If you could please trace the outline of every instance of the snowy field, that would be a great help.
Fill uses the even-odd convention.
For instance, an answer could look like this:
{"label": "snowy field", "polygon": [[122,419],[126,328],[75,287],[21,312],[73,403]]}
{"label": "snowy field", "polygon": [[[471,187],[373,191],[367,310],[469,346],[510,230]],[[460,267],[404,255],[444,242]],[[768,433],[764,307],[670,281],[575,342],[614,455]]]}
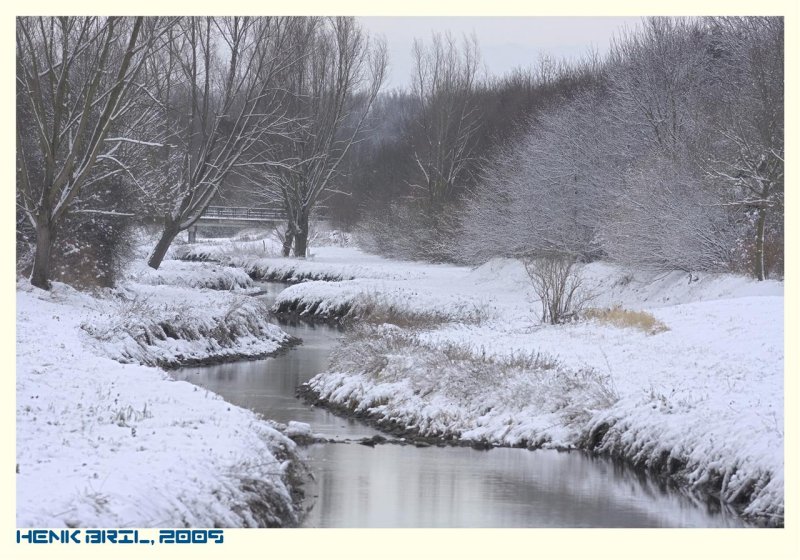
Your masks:
{"label": "snowy field", "polygon": [[323,400],[384,421],[392,420],[421,433],[510,445],[580,447],[616,455],[669,476],[687,486],[743,507],[745,515],[781,524],[783,513],[783,282],[757,282],[737,275],[634,272],[604,263],[587,264],[581,271],[592,297],[590,307],[646,311],[667,328],[655,334],[589,319],[557,327],[539,323],[539,305],[522,264],[516,261],[498,258],[476,269],[385,260],[354,248],[318,247],[313,257],[304,261],[236,255],[243,268],[258,268],[261,276],[290,269],[296,278],[339,278],[343,281],[310,281],[291,286],[280,294],[274,309],[304,315],[379,319],[417,329],[386,326],[351,335],[334,358],[330,371],[311,380],[310,387]]}
{"label": "snowy field", "polygon": [[[32,287],[27,281],[18,281],[17,295],[17,525],[21,527],[197,527],[284,526],[296,524],[301,516],[301,483],[305,475],[294,444],[271,423],[189,383],[172,381],[165,371],[141,363],[175,364],[237,356],[254,356],[272,352],[288,341],[287,335],[266,321],[266,310],[256,300],[232,293],[152,284],[178,284],[177,276],[186,272],[185,263],[168,263],[162,272],[147,275],[147,284],[126,283],[113,293],[98,298],[57,283],[49,293]],[[214,278],[224,282],[241,276],[235,272],[206,270],[185,283]]]}
{"label": "snowy field", "polygon": [[315,247],[311,259],[274,258],[274,240],[217,241],[175,248],[188,259],[215,246],[217,263],[166,261],[158,273],[134,264],[120,288],[99,298],[58,284],[48,293],[19,281],[17,293],[17,351],[18,525],[23,526],[242,526],[295,524],[300,513],[298,486],[303,468],[295,456],[295,446],[275,425],[189,384],[173,381],[155,366],[264,355],[292,341],[267,321],[263,304],[246,295],[254,290],[250,276],[305,280],[281,292],[274,309],[326,318],[349,318],[364,325],[352,329],[332,358],[330,370],[310,381],[309,389],[321,400],[417,434],[512,446],[582,448],[618,456],[742,508],[746,516],[781,525],[783,517],[783,283],[772,281],[759,283],[740,276],[636,273],[598,262],[581,268],[593,307],[645,311],[665,327],[655,334],[590,318],[559,326],[541,325],[538,303],[522,264],[498,258],[478,268],[391,261],[344,246]]}

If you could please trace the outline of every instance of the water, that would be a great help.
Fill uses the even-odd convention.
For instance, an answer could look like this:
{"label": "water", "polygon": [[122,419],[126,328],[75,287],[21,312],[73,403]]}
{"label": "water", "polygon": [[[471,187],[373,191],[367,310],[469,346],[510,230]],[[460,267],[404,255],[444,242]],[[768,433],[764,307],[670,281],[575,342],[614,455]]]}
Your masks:
{"label": "water", "polygon": [[[304,451],[318,484],[318,497],[304,524],[311,527],[734,527],[744,525],[734,514],[714,504],[702,504],[683,494],[672,491],[637,472],[613,462],[579,453],[562,453],[547,450],[499,449],[480,451],[469,448],[381,445],[373,447],[353,444],[314,444]],[[311,424],[313,432],[338,439],[358,439],[378,432],[355,420],[340,418],[323,409],[304,404],[295,397],[295,388],[326,368],[329,353],[342,333],[331,326],[281,325],[287,332],[303,339],[303,344],[272,359],[179,369],[175,376],[212,390],[230,402],[251,409],[282,423],[295,420]],[[266,284],[268,303],[285,286]]]}
{"label": "water", "polygon": [[287,423],[292,420],[308,423],[313,427],[313,431],[331,437],[351,439],[374,435],[379,432],[355,420],[338,417],[322,408],[308,406],[295,397],[295,388],[326,368],[329,353],[341,333],[332,327],[303,325],[280,325],[284,330],[303,340],[302,345],[282,353],[276,357],[263,360],[236,362],[212,366],[183,368],[174,373],[174,377],[195,383],[223,396],[229,402],[261,413],[266,417],[278,422]]}

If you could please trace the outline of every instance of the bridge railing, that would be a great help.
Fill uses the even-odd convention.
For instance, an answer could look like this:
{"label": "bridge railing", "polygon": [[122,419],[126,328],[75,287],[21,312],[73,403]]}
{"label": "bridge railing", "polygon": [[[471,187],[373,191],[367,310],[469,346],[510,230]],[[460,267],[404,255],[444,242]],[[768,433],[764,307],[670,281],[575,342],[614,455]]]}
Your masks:
{"label": "bridge railing", "polygon": [[[279,221],[286,220],[287,216],[283,208],[278,207],[266,208],[238,207],[216,206],[209,206],[201,216],[201,220],[205,219],[216,220],[275,221]],[[317,219],[323,220],[327,218],[327,208],[323,206],[317,206],[311,215]]]}
{"label": "bridge railing", "polygon": [[286,215],[282,208],[261,208],[239,207],[209,206],[200,218],[203,219],[213,219],[224,220],[226,219],[237,220],[268,221],[285,219]]}

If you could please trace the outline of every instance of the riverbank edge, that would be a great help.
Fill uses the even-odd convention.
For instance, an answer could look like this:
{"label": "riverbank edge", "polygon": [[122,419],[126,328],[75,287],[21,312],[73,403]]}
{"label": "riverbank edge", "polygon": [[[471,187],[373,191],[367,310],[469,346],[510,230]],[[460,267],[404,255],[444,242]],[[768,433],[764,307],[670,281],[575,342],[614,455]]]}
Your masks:
{"label": "riverbank edge", "polygon": [[[625,436],[625,431],[615,433],[615,441],[610,442],[606,439],[612,428],[622,423],[623,418],[618,418],[613,421],[590,422],[573,446],[559,448],[565,451],[577,450],[597,456],[619,460],[631,468],[655,477],[688,494],[716,501],[730,507],[745,521],[761,526],[780,528],[784,526],[784,513],[754,512],[749,514],[744,511],[755,491],[755,480],[746,484],[747,490],[738,494],[736,501],[726,502],[720,500],[721,491],[726,483],[726,477],[719,473],[708,477],[702,482],[689,483],[686,479],[686,466],[689,461],[685,456],[663,453],[653,462],[650,457],[630,455],[616,445]],[[304,384],[296,390],[298,397],[310,404],[322,407],[345,418],[356,418],[388,434],[424,444],[438,444],[473,447],[479,449],[489,449],[493,447],[514,447],[535,450],[548,443],[545,438],[532,442],[525,442],[512,446],[499,441],[475,440],[461,440],[460,434],[436,434],[422,436],[397,420],[366,412],[357,412],[358,403],[347,406],[331,402],[321,397],[319,393]],[[273,315],[281,319],[340,325],[356,325],[364,318],[353,312],[353,305],[343,305],[333,311],[328,309],[323,313],[318,313],[319,305],[308,304],[299,298],[280,302],[273,307]],[[306,273],[298,277],[279,273],[280,268],[273,270],[266,266],[250,267],[230,263],[236,261],[241,264],[247,260],[240,258],[221,263],[230,266],[241,266],[254,280],[291,284],[297,284],[309,281],[340,281],[347,278],[333,278],[323,273]]]}
{"label": "riverbank edge", "polygon": [[[254,479],[243,481],[243,485],[252,486],[252,493],[256,498],[248,500],[247,504],[254,518],[259,519],[259,526],[266,528],[291,528],[301,526],[315,502],[315,489],[316,482],[309,467],[295,450],[280,449],[274,451],[276,458],[282,461],[288,461],[288,467],[286,471],[286,481],[294,510],[290,511],[280,508],[280,504],[270,490],[269,486],[258,480]],[[159,361],[153,366],[168,372],[187,367],[198,367],[245,361],[253,361],[276,357],[303,343],[301,339],[285,333],[285,337],[281,341],[277,341],[278,346],[275,350],[253,354],[237,351],[212,355],[200,358],[177,358],[172,361]],[[270,514],[270,504],[282,511],[281,524],[272,523]],[[246,297],[254,297],[263,295],[263,291],[250,293],[241,293]],[[204,288],[183,286],[185,289],[200,290]],[[264,416],[256,413],[256,415],[269,422]],[[211,288],[212,293],[217,289]],[[228,266],[235,269],[239,267]]]}
{"label": "riverbank edge", "polygon": [[195,367],[210,366],[243,361],[255,361],[279,356],[293,348],[302,344],[302,339],[288,335],[288,339],[284,342],[275,350],[267,352],[252,354],[235,352],[228,354],[211,355],[211,356],[200,358],[178,359],[177,361],[158,363],[156,366],[168,372],[188,367]]}
{"label": "riverbank edge", "polygon": [[[254,479],[242,483],[253,486],[253,493],[257,498],[248,500],[247,504],[254,518],[259,519],[259,525],[266,528],[287,528],[300,527],[315,503],[316,481],[309,467],[296,451],[280,449],[283,454],[275,452],[276,459],[289,462],[286,474],[286,484],[289,489],[294,511],[283,511],[283,517],[280,524],[271,523],[271,517],[267,514],[270,510],[269,504],[279,505],[270,491],[270,487],[262,482]],[[209,356],[201,358],[177,359],[177,361],[156,363],[156,367],[168,372],[187,367],[198,367],[245,361],[253,361],[275,357],[285,353],[293,348],[302,344],[302,339],[286,334],[284,339],[278,343],[278,348],[272,351],[253,354],[234,352]],[[263,296],[263,291],[240,294],[247,297]],[[200,287],[184,287],[187,289],[200,290]],[[268,421],[263,415],[255,414]],[[239,267],[224,265],[234,269]]]}
{"label": "riverbank edge", "polygon": [[[275,458],[285,465],[283,478],[290,500],[288,504],[265,479],[243,477],[236,480],[243,498],[243,504],[256,522],[255,527],[270,528],[291,528],[301,526],[316,501],[316,482],[309,466],[303,458],[298,445],[280,430],[280,425],[258,413],[253,413],[245,408],[228,403],[228,410],[235,408],[255,415],[257,421],[282,433],[285,443],[269,444],[268,448]],[[134,361],[134,365],[162,372],[164,383],[175,383],[169,372],[185,367],[209,365],[239,361],[252,361],[277,356],[302,343],[299,338],[284,333],[282,340],[273,340],[277,348],[267,352],[250,353],[237,351],[198,358],[176,359],[170,362],[148,364]],[[112,356],[104,355],[100,348],[90,345],[85,348],[86,352],[99,358],[108,358],[120,364],[127,364]],[[245,422],[240,427],[246,433],[251,429]],[[184,287],[188,290],[201,291],[201,287]],[[68,308],[69,303],[59,302]],[[240,294],[247,297],[252,294]],[[212,294],[218,290],[211,289]],[[20,286],[15,291],[20,292]]]}
{"label": "riverbank edge", "polygon": [[[583,433],[574,446],[556,445],[547,448],[562,452],[581,452],[597,457],[618,461],[634,471],[654,477],[672,489],[705,500],[712,500],[731,509],[742,519],[757,526],[773,528],[783,528],[785,519],[766,514],[746,514],[744,510],[748,503],[738,502],[732,503],[722,502],[719,497],[723,481],[722,476],[711,478],[703,484],[691,485],[686,482],[682,468],[686,464],[684,460],[672,458],[668,455],[654,465],[647,465],[644,459],[637,460],[623,453],[599,451],[603,438],[612,426],[607,423],[600,423]],[[438,446],[467,447],[479,450],[498,448],[526,449],[533,452],[550,443],[545,438],[535,441],[522,441],[514,446],[502,441],[482,439],[476,440],[462,438],[460,433],[437,433],[421,435],[419,430],[404,424],[398,419],[385,417],[377,413],[358,410],[358,402],[349,406],[322,398],[320,393],[304,383],[296,391],[298,398],[311,405],[323,408],[343,418],[356,419],[386,434],[403,439],[412,445],[423,446],[434,445]]]}
{"label": "riverbank edge", "polygon": [[288,262],[282,267],[275,266],[273,263],[265,262],[269,259],[252,259],[240,256],[233,256],[218,258],[202,253],[194,253],[187,249],[183,249],[175,254],[176,260],[187,262],[205,262],[242,270],[254,281],[289,284],[297,284],[309,281],[326,281],[335,282],[356,279],[354,276],[322,271],[301,271],[303,261],[294,263]]}

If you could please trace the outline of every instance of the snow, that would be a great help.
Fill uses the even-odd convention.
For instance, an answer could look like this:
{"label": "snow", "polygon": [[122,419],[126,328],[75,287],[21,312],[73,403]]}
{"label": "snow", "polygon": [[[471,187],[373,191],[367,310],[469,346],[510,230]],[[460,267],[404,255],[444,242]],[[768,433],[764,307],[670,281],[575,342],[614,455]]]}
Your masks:
{"label": "snow", "polygon": [[141,261],[137,260],[129,266],[126,272],[130,280],[142,284],[179,286],[193,288],[204,288],[235,291],[246,293],[255,291],[252,279],[242,269],[223,266],[214,266],[207,263],[186,262],[171,260],[164,260],[158,270],[154,270]]}
{"label": "snow", "polygon": [[[599,262],[580,267],[594,307],[615,306],[650,313],[668,328],[658,334],[587,320],[556,326],[540,324],[538,303],[521,262],[497,258],[477,268],[386,260],[351,247],[319,246],[309,259],[290,259],[264,255],[264,239],[205,243],[194,256],[213,248],[224,264],[236,264],[250,275],[307,280],[281,292],[275,309],[325,317],[372,318],[362,330],[355,330],[334,354],[330,370],[312,379],[309,385],[322,399],[384,421],[394,421],[417,433],[504,445],[589,449],[617,456],[743,508],[743,515],[782,525],[784,501],[783,432],[783,283],[728,274],[646,273]],[[287,342],[265,319],[255,300],[229,291],[184,288],[241,273],[210,263],[168,262],[160,273],[131,269],[128,282],[114,294],[99,299],[58,284],[49,294],[22,283],[18,289],[18,521],[20,525],[253,525],[240,482],[244,473],[256,480],[265,472],[278,509],[292,510],[287,463],[294,445],[271,424],[187,384],[170,381],[162,371],[140,365],[269,350]],[[150,336],[164,323],[197,329],[177,338]],[[209,332],[228,317],[229,342],[213,342]],[[292,422],[282,430],[296,438],[307,438],[311,427]]]}
{"label": "snow", "polygon": [[289,421],[285,434],[289,437],[311,437],[312,433],[310,424],[296,421]]}
{"label": "snow", "polygon": [[[476,268],[393,261],[366,254],[354,248],[321,247],[310,260],[237,257],[243,265],[268,271],[289,270],[298,278],[344,278],[337,282],[315,280],[291,286],[280,294],[274,309],[324,317],[343,315],[357,317],[388,310],[396,317],[433,318],[414,333],[412,342],[393,343],[392,327],[383,327],[368,335],[377,347],[369,351],[353,340],[351,350],[362,351],[360,363],[335,360],[330,370],[309,383],[325,400],[384,419],[394,419],[416,430],[508,445],[519,444],[593,448],[659,471],[697,489],[720,494],[724,501],[744,506],[744,514],[782,522],[784,482],[783,461],[783,282],[759,282],[734,274],[653,273],[628,270],[603,262],[583,266],[581,272],[592,295],[591,306],[647,311],[669,328],[655,335],[587,320],[553,327],[538,321],[539,305],[520,262],[498,258]],[[506,366],[513,357],[538,353],[559,365],[551,371]],[[481,374],[497,373],[476,385],[470,361],[444,361],[448,348],[459,357],[466,353],[490,363]]]}
{"label": "snow", "polygon": [[129,283],[112,293],[108,298],[87,300],[74,293],[72,299],[94,309],[94,313],[81,323],[81,329],[91,335],[93,346],[100,352],[124,363],[142,363],[150,365],[172,366],[234,358],[253,358],[268,355],[290,342],[290,337],[276,326],[268,322],[268,310],[259,300],[246,296],[211,290],[200,290],[171,286],[153,286]]}
{"label": "snow", "polygon": [[205,261],[218,262],[224,264],[230,264],[230,259],[241,254],[247,254],[251,259],[255,256],[266,257],[280,255],[281,247],[273,237],[267,237],[262,239],[237,240],[235,244],[230,242],[231,240],[226,238],[205,240],[201,243],[177,245],[172,248],[170,255],[175,258],[186,261]]}
{"label": "snow", "polygon": [[[126,339],[121,330],[108,328],[115,319],[113,294],[103,298],[79,292],[57,282],[49,293],[20,280],[17,292],[17,525],[21,527],[200,527],[283,526],[296,524],[301,516],[297,483],[305,469],[296,454],[296,445],[267,421],[187,382],[172,381],[163,370],[138,364],[123,364],[113,360],[133,347],[138,350],[129,357],[138,361],[183,353],[188,356],[208,356],[220,349],[199,340],[145,345]],[[163,310],[171,305],[191,305],[194,315],[182,319],[209,322],[237,296],[226,293],[132,284],[115,296],[126,294],[147,298],[152,310]],[[282,338],[279,331],[258,349],[276,348]],[[143,317],[132,313],[128,327],[141,325]],[[104,341],[92,336],[103,328],[112,335]],[[238,342],[249,348],[255,344],[245,333]]]}

